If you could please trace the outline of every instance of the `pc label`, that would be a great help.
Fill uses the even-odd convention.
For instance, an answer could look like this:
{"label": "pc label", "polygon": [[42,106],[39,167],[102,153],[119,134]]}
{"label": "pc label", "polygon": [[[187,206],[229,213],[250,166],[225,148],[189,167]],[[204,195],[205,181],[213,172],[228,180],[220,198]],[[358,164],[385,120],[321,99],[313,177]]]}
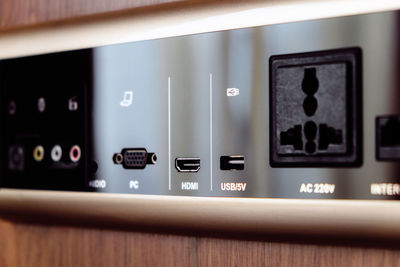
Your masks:
{"label": "pc label", "polygon": [[137,180],[130,180],[129,183],[129,188],[131,189],[135,189],[135,190],[139,189],[139,181]]}

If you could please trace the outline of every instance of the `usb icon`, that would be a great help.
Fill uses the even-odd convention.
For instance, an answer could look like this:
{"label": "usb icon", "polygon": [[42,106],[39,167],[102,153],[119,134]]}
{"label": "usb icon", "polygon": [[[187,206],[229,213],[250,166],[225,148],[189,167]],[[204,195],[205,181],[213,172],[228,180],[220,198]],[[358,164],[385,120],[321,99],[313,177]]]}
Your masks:
{"label": "usb icon", "polygon": [[239,90],[240,92],[239,88],[227,88],[226,91],[227,96],[235,96],[239,95]]}

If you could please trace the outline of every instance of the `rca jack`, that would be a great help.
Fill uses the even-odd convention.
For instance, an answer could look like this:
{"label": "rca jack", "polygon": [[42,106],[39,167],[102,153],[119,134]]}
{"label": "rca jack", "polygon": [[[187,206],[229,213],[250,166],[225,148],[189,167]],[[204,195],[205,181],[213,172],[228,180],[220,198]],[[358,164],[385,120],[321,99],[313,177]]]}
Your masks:
{"label": "rca jack", "polygon": [[69,155],[70,156],[70,160],[73,162],[78,162],[80,160],[81,156],[81,150],[79,146],[77,145],[75,145],[71,147]]}
{"label": "rca jack", "polygon": [[38,145],[34,148],[33,153],[33,157],[36,162],[41,162],[44,158],[44,150],[43,146],[39,145]]}
{"label": "rca jack", "polygon": [[56,145],[52,148],[51,153],[51,159],[55,162],[57,162],[61,160],[62,156],[62,149],[60,145]]}

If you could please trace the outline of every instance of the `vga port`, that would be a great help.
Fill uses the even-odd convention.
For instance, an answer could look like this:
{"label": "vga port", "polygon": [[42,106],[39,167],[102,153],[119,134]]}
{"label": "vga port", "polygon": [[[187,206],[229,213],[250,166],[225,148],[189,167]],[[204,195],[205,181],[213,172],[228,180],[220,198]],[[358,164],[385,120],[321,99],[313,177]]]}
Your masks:
{"label": "vga port", "polygon": [[145,168],[147,164],[155,164],[157,160],[157,157],[155,153],[151,153],[147,152],[147,150],[143,148],[125,148],[119,153],[114,154],[113,159],[114,163],[117,164],[122,164],[123,168],[128,169],[143,169]]}

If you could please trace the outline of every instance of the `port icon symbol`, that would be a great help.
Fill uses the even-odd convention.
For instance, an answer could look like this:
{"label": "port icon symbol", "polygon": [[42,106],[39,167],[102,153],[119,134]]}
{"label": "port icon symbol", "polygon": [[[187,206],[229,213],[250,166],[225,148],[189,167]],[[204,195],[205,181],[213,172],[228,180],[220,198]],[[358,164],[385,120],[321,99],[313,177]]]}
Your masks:
{"label": "port icon symbol", "polygon": [[38,100],[38,111],[40,112],[44,112],[46,107],[46,103],[44,98],[42,97],[41,96]]}
{"label": "port icon symbol", "polygon": [[239,95],[240,90],[238,89],[240,88],[227,88],[226,91],[227,96],[235,96]]}
{"label": "port icon symbol", "polygon": [[74,111],[78,110],[78,104],[77,97],[73,96],[75,97],[70,98],[68,101],[68,107],[69,111]]}
{"label": "port icon symbol", "polygon": [[124,107],[128,107],[132,104],[133,96],[133,92],[131,91],[125,91],[123,95],[123,99],[120,103],[120,106]]}

